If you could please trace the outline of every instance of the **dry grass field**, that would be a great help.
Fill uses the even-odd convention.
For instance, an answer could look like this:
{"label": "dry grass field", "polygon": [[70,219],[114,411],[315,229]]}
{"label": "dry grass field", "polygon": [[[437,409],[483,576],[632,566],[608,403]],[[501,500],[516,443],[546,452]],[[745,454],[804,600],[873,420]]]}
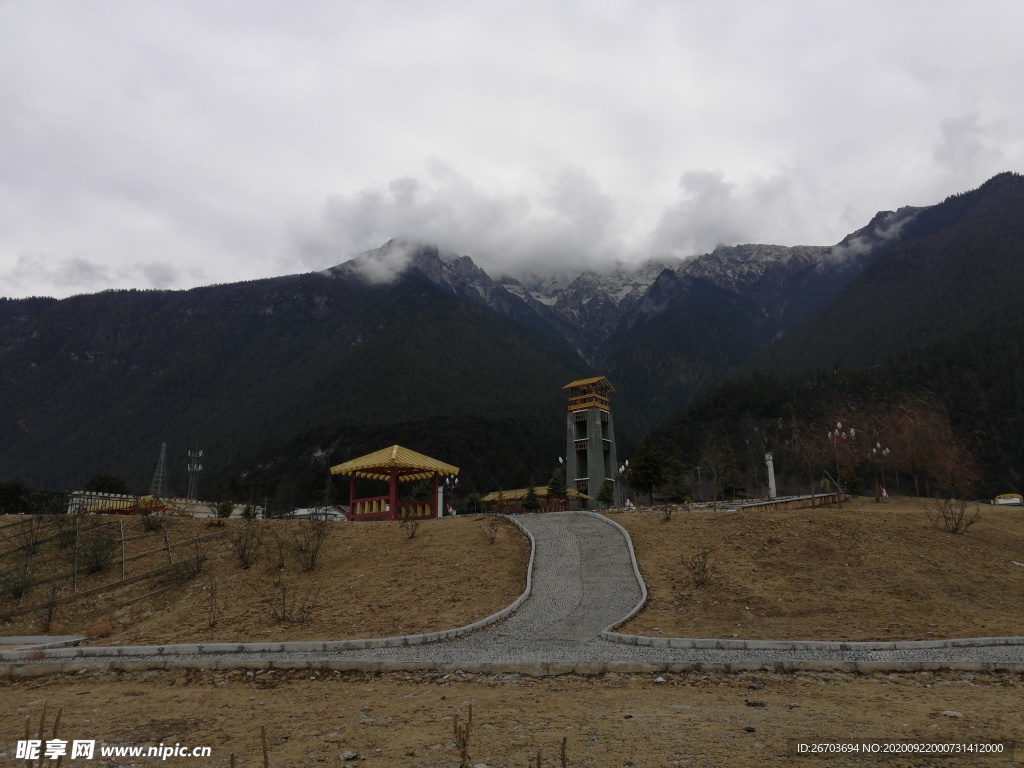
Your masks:
{"label": "dry grass field", "polygon": [[[326,640],[419,633],[465,625],[496,612],[515,600],[524,588],[529,552],[529,540],[511,524],[503,522],[493,544],[486,539],[486,520],[463,518],[422,521],[415,539],[396,523],[331,523],[313,571],[305,571],[292,543],[301,524],[296,521],[256,521],[262,537],[253,565],[243,570],[233,542],[246,524],[240,520],[217,521],[168,517],[166,539],[163,529],[146,532],[139,517],[106,518],[119,539],[109,567],[95,574],[78,576],[79,593],[106,584],[118,584],[121,578],[120,522],[126,524],[126,577],[165,567],[172,561],[181,568],[57,607],[50,634],[100,634],[94,644],[143,644],[210,641]],[[71,546],[62,550],[55,539],[42,544],[33,558],[33,579],[70,570]],[[45,611],[32,611],[0,622],[0,635],[42,634]],[[18,601],[9,594],[0,595],[0,614],[48,602],[49,585],[35,585]],[[18,545],[17,526],[0,529],[0,551]],[[72,595],[73,585],[68,577],[62,583],[62,597]],[[220,534],[195,548],[194,538]],[[198,553],[204,558],[197,574],[194,564]],[[9,555],[7,568],[21,556]]]}
{"label": "dry grass field", "polygon": [[[426,673],[368,675],[325,670],[89,672],[18,681],[0,680],[0,767],[19,765],[14,750],[29,721],[34,731],[46,706],[48,728],[61,710],[60,736],[127,746],[176,744],[212,747],[210,759],[94,760],[86,765],[223,767],[262,768],[261,728],[266,730],[268,767],[311,765],[456,768],[461,764],[451,728],[456,713],[464,723],[473,705],[468,764],[500,768],[534,765],[540,749],[544,768],[560,767],[559,750],[564,737],[568,766],[640,768],[789,765],[969,768],[1024,765],[1024,675],[953,672],[858,675],[840,673],[607,675],[552,677]],[[929,528],[922,508],[911,502],[875,506],[869,500],[832,508],[776,513],[676,513],[669,523],[652,513],[614,514],[631,533],[652,598],[649,607],[625,629],[667,635],[838,638],[942,637],[950,635],[1021,634],[1023,569],[1009,563],[1024,560],[1024,513],[982,508],[983,519],[959,538]],[[393,524],[340,525],[333,529],[316,571],[306,575],[286,561],[285,578],[299,592],[319,580],[323,607],[303,623],[277,624],[253,593],[252,584],[274,584],[268,556],[242,571],[225,539],[208,545],[205,571],[186,583],[138,586],[139,592],[109,593],[83,609],[69,607],[57,616],[68,632],[100,619],[114,624],[113,635],[102,642],[153,642],[174,640],[353,637],[432,629],[466,623],[510,602],[522,588],[528,546],[514,529],[504,529],[493,547],[484,538],[484,521],[446,520],[425,524],[414,540]],[[795,744],[869,739],[937,743],[1017,742],[1014,753],[991,759],[972,754],[949,758],[796,755]],[[713,570],[708,585],[697,589],[681,560],[707,549]],[[217,627],[207,627],[205,583],[213,576],[225,601]],[[185,541],[205,524],[182,521],[170,534]],[[32,616],[3,628],[8,635],[32,629]],[[139,539],[166,561],[158,540]]]}
{"label": "dry grass field", "polygon": [[[676,511],[667,522],[655,512],[612,513],[611,518],[629,530],[650,598],[643,611],[619,631],[649,635],[716,638],[838,640],[882,640],[1024,635],[1024,568],[1012,563],[1024,561],[1024,509],[983,505],[975,509],[982,518],[963,535],[951,535],[929,524],[925,500],[900,498],[879,504],[859,496],[838,506],[779,511]],[[705,585],[697,586],[688,563],[706,550],[710,574]]]}
{"label": "dry grass field", "polygon": [[[532,766],[540,749],[544,768],[560,767],[559,750],[564,737],[568,766],[598,768],[749,768],[764,766],[842,766],[982,768],[1024,765],[1024,720],[1021,716],[1024,676],[948,673],[862,676],[828,673],[713,675],[664,675],[658,684],[651,675],[541,678],[427,673],[372,675],[304,671],[284,672],[181,672],[89,673],[13,683],[0,680],[0,766],[26,765],[14,759],[15,740],[23,737],[27,717],[36,729],[45,703],[50,725],[58,709],[62,709],[60,733],[66,738],[99,739],[111,745],[142,746],[165,744],[211,746],[211,758],[94,762],[83,765],[158,765],[227,768],[234,753],[236,768],[262,768],[261,726],[266,728],[269,768],[311,765],[428,768],[458,768],[460,761],[453,739],[452,718],[457,712],[464,724],[472,703],[473,721],[469,741],[470,765],[504,768]],[[938,759],[863,756],[798,757],[794,740],[815,743],[868,739],[940,742],[1017,741],[1015,753],[996,759],[971,755]],[[340,758],[351,751],[361,756],[349,762]]]}

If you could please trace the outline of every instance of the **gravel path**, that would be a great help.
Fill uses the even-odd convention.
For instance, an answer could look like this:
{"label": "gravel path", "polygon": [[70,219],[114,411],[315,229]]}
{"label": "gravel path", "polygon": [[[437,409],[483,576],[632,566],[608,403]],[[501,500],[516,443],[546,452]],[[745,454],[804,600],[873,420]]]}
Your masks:
{"label": "gravel path", "polygon": [[[405,663],[419,667],[485,669],[535,667],[538,671],[591,664],[596,669],[653,664],[667,669],[722,664],[737,668],[781,667],[802,668],[913,668],[920,665],[992,666],[1024,672],[1024,638],[1005,638],[998,642],[950,647],[927,644],[904,644],[910,647],[883,650],[850,644],[812,644],[808,647],[768,647],[768,642],[733,648],[719,641],[719,647],[652,647],[602,640],[602,631],[626,617],[643,596],[636,575],[628,541],[622,530],[603,517],[586,513],[565,512],[517,517],[536,540],[532,595],[507,619],[470,635],[448,641],[405,647],[299,652],[295,651],[183,654],[168,646],[159,656],[160,660],[217,662],[226,666],[255,664],[269,659],[276,666],[298,663]],[[86,662],[102,649],[79,648],[47,652],[50,661]],[[659,638],[653,643],[666,644],[671,641]]]}

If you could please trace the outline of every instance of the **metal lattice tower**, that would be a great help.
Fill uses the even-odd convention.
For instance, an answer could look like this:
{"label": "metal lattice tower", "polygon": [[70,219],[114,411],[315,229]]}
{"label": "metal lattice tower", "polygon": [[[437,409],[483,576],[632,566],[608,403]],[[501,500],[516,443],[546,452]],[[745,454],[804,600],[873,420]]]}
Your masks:
{"label": "metal lattice tower", "polygon": [[189,475],[189,482],[187,495],[187,499],[194,501],[198,500],[198,473],[202,471],[203,467],[199,460],[203,455],[203,451],[198,449],[188,451],[189,462],[187,467]]}
{"label": "metal lattice tower", "polygon": [[157,498],[166,498],[168,494],[167,487],[166,462],[166,443],[162,443],[158,465],[150,489],[150,494]]}

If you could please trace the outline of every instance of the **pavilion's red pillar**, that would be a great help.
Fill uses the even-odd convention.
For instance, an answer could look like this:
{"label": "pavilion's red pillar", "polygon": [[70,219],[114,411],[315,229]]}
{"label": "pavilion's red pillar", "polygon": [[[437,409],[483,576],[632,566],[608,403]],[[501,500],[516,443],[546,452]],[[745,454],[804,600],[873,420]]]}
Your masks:
{"label": "pavilion's red pillar", "polygon": [[398,472],[394,467],[391,471],[389,497],[390,495],[390,511],[391,519],[398,519],[399,515]]}
{"label": "pavilion's red pillar", "polygon": [[354,472],[350,477],[350,516],[356,514],[355,505],[355,487],[356,481]]}
{"label": "pavilion's red pillar", "polygon": [[433,494],[432,498],[433,508],[433,518],[439,518],[438,497],[439,473],[435,471],[433,475]]}

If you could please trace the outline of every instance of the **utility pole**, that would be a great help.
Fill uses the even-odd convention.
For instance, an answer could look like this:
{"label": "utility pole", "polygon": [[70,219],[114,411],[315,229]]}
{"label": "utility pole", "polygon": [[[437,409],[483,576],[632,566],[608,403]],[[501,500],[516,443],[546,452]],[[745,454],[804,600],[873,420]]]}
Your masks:
{"label": "utility pole", "polygon": [[188,490],[186,498],[192,501],[198,500],[198,473],[202,471],[203,467],[199,461],[203,455],[203,451],[197,448],[188,451],[188,456],[189,460],[187,468],[189,475],[189,481]]}
{"label": "utility pole", "polygon": [[150,493],[154,497],[159,499],[166,498],[168,494],[167,486],[166,465],[166,443],[162,443],[157,468],[151,484]]}

